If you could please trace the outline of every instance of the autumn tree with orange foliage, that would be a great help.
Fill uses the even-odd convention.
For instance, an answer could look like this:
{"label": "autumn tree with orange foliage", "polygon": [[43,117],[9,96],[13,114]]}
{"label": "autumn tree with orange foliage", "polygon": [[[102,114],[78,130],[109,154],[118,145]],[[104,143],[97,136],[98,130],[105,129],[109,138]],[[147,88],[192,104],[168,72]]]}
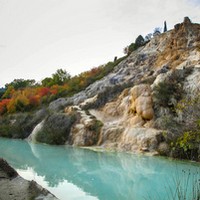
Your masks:
{"label": "autumn tree with orange foliage", "polygon": [[121,58],[114,61],[116,62],[109,62],[105,65],[93,68],[90,70],[82,73],[71,78],[71,76],[64,70],[60,69],[55,72],[57,73],[52,74],[52,78],[46,78],[43,80],[41,85],[34,85],[34,80],[15,79],[14,81],[8,84],[5,92],[0,103],[0,115],[7,113],[11,113],[29,111],[37,108],[42,105],[46,104],[60,97],[66,97],[71,96],[78,92],[85,89],[89,85],[98,80],[102,78],[113,70],[115,66],[126,57]]}
{"label": "autumn tree with orange foliage", "polygon": [[0,101],[0,115],[1,115],[7,112],[7,106],[11,100],[12,99],[2,99],[4,100]]}

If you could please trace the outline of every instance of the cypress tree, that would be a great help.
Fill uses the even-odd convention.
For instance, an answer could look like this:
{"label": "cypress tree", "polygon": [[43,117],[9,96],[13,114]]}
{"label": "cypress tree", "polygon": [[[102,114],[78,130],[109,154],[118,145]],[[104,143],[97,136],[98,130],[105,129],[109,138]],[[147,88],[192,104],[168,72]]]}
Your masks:
{"label": "cypress tree", "polygon": [[164,31],[162,32],[166,32],[167,30],[167,25],[165,20],[164,23]]}

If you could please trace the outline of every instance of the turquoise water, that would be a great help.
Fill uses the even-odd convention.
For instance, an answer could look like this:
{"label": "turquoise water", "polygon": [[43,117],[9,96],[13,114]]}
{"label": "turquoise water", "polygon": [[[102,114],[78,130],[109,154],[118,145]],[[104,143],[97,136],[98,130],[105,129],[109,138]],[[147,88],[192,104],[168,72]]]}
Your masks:
{"label": "turquoise water", "polygon": [[[169,197],[171,189],[175,191],[175,180],[177,177],[183,179],[187,178],[187,172],[189,169],[191,174],[199,172],[200,165],[189,162],[173,161],[168,159],[156,157],[139,156],[125,153],[97,152],[85,149],[62,146],[53,146],[29,143],[25,141],[16,140],[0,139],[0,156],[6,159],[18,172],[22,176],[27,179],[34,180],[46,188],[62,200],[138,200],[151,199],[153,200],[172,199]],[[182,171],[183,169],[186,173]]]}

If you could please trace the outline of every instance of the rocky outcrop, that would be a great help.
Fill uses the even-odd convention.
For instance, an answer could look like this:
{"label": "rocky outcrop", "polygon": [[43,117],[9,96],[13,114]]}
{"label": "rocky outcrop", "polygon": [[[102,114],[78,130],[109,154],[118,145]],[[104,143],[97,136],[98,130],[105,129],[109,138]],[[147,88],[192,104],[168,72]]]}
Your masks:
{"label": "rocky outcrop", "polygon": [[66,143],[67,144],[73,145],[76,146],[89,146],[96,145],[99,139],[99,135],[102,124],[100,121],[96,120],[96,118],[90,114],[90,113],[83,110],[78,106],[73,106],[65,108],[65,113],[69,114],[69,113],[73,112],[76,113],[76,118],[77,118],[76,122],[73,126],[70,133],[69,138]]}
{"label": "rocky outcrop", "polygon": [[57,200],[57,198],[48,191],[33,181],[28,181],[19,176],[17,172],[4,160],[0,158],[0,199],[3,200],[20,200],[24,199],[47,200]]}
{"label": "rocky outcrop", "polygon": [[147,152],[151,152],[155,153],[155,151],[162,140],[162,131],[150,128],[128,128],[123,134],[121,140],[119,144],[119,148],[123,150],[134,152],[140,152],[138,151]]}
{"label": "rocky outcrop", "polygon": [[134,152],[145,151],[149,151],[154,152],[160,142],[157,140],[157,136],[162,132],[155,129],[149,129],[150,123],[154,118],[153,103],[151,95],[151,89],[150,85],[146,84],[140,84],[142,85],[137,85],[132,88],[124,90],[115,101],[109,102],[103,107],[97,110],[89,110],[91,114],[95,116],[99,120],[103,122],[103,126],[101,132],[98,144],[99,145],[104,148],[120,150],[121,151],[130,151]]}
{"label": "rocky outcrop", "polygon": [[137,119],[141,118],[145,120],[149,120],[153,119],[154,114],[153,107],[153,103],[151,95],[151,89],[149,85],[148,85],[142,84],[144,85],[138,85],[132,88],[131,91],[131,107],[130,111],[134,113],[139,116]]}
{"label": "rocky outcrop", "polygon": [[199,58],[199,47],[200,35],[199,37],[200,26],[197,24],[193,24],[188,17],[186,17],[183,23],[175,25],[174,29],[167,33],[163,34],[163,36],[159,38],[158,44],[161,43],[158,46],[159,53],[158,54],[156,63],[155,67],[160,67],[165,65],[169,66],[170,69],[174,69],[178,67],[185,67],[193,65],[198,65],[199,63],[199,59],[195,59],[195,56],[192,59],[191,55],[198,55]]}
{"label": "rocky outcrop", "polygon": [[49,109],[52,113],[59,112],[64,112],[67,114],[74,112],[77,118],[71,129],[71,131],[65,139],[67,144],[78,146],[98,146],[105,148],[136,152],[140,151],[145,152],[168,152],[168,146],[162,134],[167,128],[163,125],[166,121],[165,118],[184,123],[184,118],[180,111],[176,111],[178,103],[190,98],[194,98],[199,91],[200,85],[200,25],[192,23],[187,16],[182,23],[175,25],[174,29],[154,37],[145,45],[133,52],[125,59],[116,66],[113,71],[103,78],[90,85],[84,90],[67,99],[63,98],[56,100],[49,105]]}

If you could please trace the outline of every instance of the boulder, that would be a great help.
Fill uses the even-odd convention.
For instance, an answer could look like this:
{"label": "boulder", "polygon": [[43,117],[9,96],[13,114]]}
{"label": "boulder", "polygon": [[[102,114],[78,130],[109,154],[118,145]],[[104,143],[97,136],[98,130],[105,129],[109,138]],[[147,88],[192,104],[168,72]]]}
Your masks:
{"label": "boulder", "polygon": [[149,96],[151,93],[151,89],[149,85],[145,84],[141,84],[141,85],[134,86],[131,90],[131,95],[133,100],[137,99],[138,97],[142,95],[143,96]]}
{"label": "boulder", "polygon": [[130,120],[130,124],[134,126],[135,127],[139,126],[143,126],[145,123],[145,122],[142,118],[141,116],[137,115],[135,116]]}
{"label": "boulder", "polygon": [[154,114],[153,107],[152,109],[153,103],[151,96],[141,96],[139,97],[135,100],[136,110],[137,114],[139,114],[143,119],[150,120],[153,118]]}
{"label": "boulder", "polygon": [[19,176],[17,172],[3,159],[0,158],[0,199],[3,200],[17,200],[28,199],[53,200],[57,200],[57,198],[48,191],[47,190],[43,188],[34,181],[28,181]]}
{"label": "boulder", "polygon": [[160,142],[160,137],[158,136],[162,135],[162,132],[158,130],[150,128],[128,128],[123,134],[119,143],[119,148],[123,150],[130,151],[143,151],[145,148],[145,151],[156,151]]}
{"label": "boulder", "polygon": [[47,119],[45,119],[42,123],[42,126],[38,131],[36,136],[36,140],[39,142],[50,144],[55,144],[59,145],[60,144],[64,144],[68,138],[72,126],[76,119],[77,118],[73,115],[69,115],[62,113],[54,113],[45,118]]}
{"label": "boulder", "polygon": [[136,86],[131,89],[131,95],[130,102],[129,113],[135,113],[139,116],[140,116],[145,120],[149,120],[153,119],[154,115],[153,106],[153,101],[151,95],[151,89],[150,85],[145,84],[141,84]]}
{"label": "boulder", "polygon": [[93,116],[90,113],[86,112],[79,107],[80,108],[76,110],[77,121],[76,122],[73,126],[70,133],[68,141],[66,143],[71,145],[78,146],[91,146],[97,144],[99,137],[100,131],[103,124]]}

